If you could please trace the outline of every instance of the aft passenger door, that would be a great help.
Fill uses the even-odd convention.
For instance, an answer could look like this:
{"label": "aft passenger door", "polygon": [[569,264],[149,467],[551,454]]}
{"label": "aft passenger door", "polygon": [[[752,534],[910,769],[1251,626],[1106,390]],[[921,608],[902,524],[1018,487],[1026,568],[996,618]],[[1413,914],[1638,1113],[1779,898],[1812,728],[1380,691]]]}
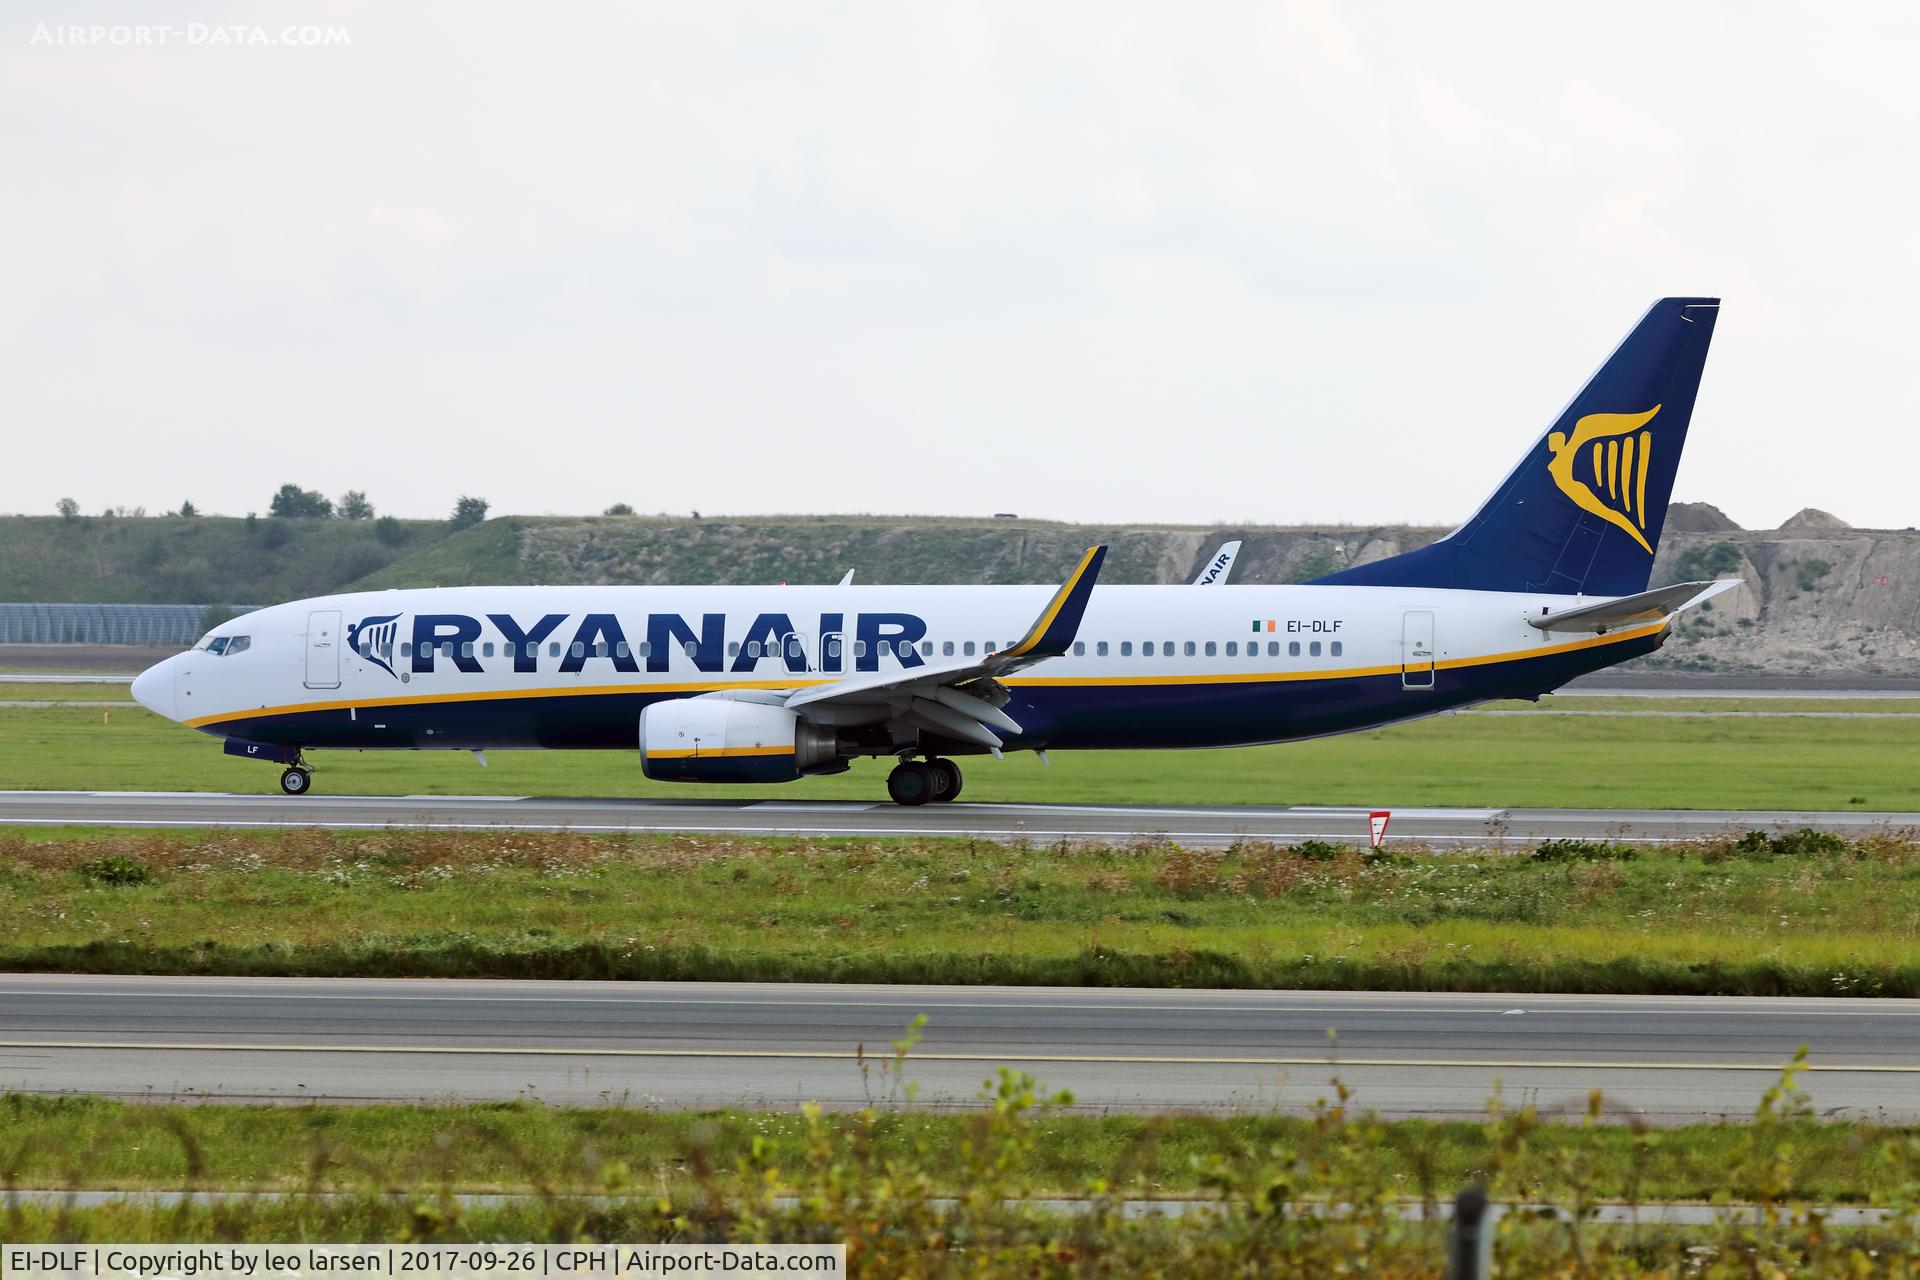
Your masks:
{"label": "aft passenger door", "polygon": [[1403,616],[1402,684],[1405,690],[1429,690],[1435,686],[1435,658],[1434,613],[1426,611],[1408,611]]}
{"label": "aft passenger door", "polygon": [[341,684],[340,636],[342,613],[338,610],[322,610],[309,613],[305,650],[305,686],[310,689],[338,689]]}

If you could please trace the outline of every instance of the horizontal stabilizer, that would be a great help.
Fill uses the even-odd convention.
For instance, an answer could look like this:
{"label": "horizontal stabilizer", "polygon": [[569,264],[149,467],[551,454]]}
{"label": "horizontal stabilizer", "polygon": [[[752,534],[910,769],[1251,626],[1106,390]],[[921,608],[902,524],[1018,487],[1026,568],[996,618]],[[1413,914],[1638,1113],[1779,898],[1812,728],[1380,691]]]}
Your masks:
{"label": "horizontal stabilizer", "polygon": [[1741,579],[1722,579],[1717,581],[1680,583],[1632,595],[1528,618],[1530,625],[1544,631],[1603,633],[1624,626],[1658,620],[1699,604],[1740,584]]}

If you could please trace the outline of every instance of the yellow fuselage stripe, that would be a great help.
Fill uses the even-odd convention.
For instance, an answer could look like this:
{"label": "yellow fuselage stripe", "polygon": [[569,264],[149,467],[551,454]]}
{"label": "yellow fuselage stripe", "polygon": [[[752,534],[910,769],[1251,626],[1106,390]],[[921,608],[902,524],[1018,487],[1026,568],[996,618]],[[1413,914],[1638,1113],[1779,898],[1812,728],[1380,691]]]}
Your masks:
{"label": "yellow fuselage stripe", "polygon": [[[320,702],[256,708],[182,720],[186,726],[200,728],[238,720],[330,710],[376,710],[383,707],[416,706],[459,702],[611,695],[691,694],[737,690],[791,690],[835,683],[837,678],[688,683],[604,685],[452,692],[435,695]],[[1346,679],[1399,675],[1403,668],[1395,665],[1294,671],[1074,677],[1033,675],[1001,678],[1001,684],[1028,687],[1105,687],[1246,684]],[[1526,650],[1444,659],[1433,664],[1437,669],[1450,670],[1544,657],[1625,642],[1653,635],[1667,626],[1664,620],[1618,632]]]}

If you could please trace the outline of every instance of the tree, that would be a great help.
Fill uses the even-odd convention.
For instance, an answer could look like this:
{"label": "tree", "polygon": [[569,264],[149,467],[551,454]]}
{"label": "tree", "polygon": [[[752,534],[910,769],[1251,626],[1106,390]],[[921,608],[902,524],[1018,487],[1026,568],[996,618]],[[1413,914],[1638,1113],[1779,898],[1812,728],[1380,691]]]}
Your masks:
{"label": "tree", "polygon": [[187,518],[191,518],[199,516],[199,512],[196,506],[189,500],[185,500],[182,505],[177,514],[182,517]]}
{"label": "tree", "polygon": [[56,508],[63,521],[71,522],[77,519],[80,511],[80,507],[76,500],[69,497],[63,497],[56,503]]}
{"label": "tree", "polygon": [[631,504],[620,502],[607,507],[603,513],[607,516],[631,516],[635,514],[635,510]]}
{"label": "tree", "polygon": [[486,518],[490,504],[483,498],[462,495],[457,501],[451,520],[452,531],[460,531],[483,522]]}
{"label": "tree", "polygon": [[335,506],[335,511],[340,518],[348,520],[365,520],[374,518],[375,510],[363,491],[351,490],[342,495]]}
{"label": "tree", "polygon": [[327,518],[333,514],[333,503],[316,490],[302,490],[295,483],[283,484],[270,503],[270,516],[285,518]]}
{"label": "tree", "polygon": [[403,523],[391,515],[380,517],[373,522],[374,535],[379,542],[387,546],[396,546],[408,539],[409,531]]}

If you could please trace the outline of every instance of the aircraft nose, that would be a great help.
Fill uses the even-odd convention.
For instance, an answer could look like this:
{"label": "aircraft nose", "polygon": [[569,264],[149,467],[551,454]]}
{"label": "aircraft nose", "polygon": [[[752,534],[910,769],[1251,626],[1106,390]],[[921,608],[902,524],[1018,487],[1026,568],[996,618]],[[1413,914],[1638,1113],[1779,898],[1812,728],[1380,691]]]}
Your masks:
{"label": "aircraft nose", "polygon": [[131,686],[131,694],[136,701],[154,713],[171,720],[176,719],[175,658],[171,657],[151,667],[136,677]]}

